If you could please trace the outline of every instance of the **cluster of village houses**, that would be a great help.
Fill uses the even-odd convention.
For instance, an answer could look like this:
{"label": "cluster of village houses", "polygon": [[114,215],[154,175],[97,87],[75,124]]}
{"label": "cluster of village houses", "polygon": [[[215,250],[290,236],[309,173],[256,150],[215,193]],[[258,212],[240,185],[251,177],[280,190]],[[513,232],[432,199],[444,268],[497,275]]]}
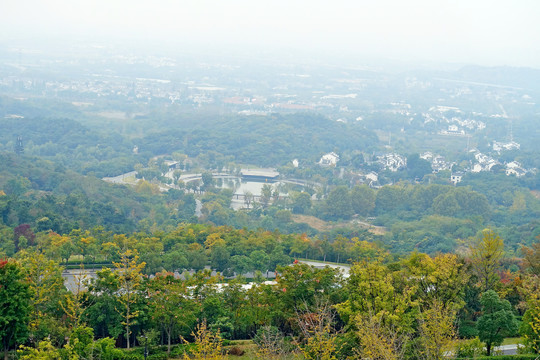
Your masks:
{"label": "cluster of village houses", "polygon": [[[469,165],[463,172],[452,172],[449,180],[454,184],[460,183],[465,172],[471,172],[476,173],[484,171],[492,171],[492,168],[497,165],[502,166],[507,176],[514,176],[519,177],[523,176],[529,172],[535,172],[537,169],[526,169],[517,161],[502,163],[491,155],[485,154],[476,149],[471,149],[469,152],[470,156]],[[407,163],[407,158],[403,155],[396,153],[387,153],[376,156],[376,163],[379,164],[381,169],[388,170],[395,172],[406,169]],[[443,156],[428,151],[419,156],[430,163],[434,174],[446,170],[451,170],[457,163],[446,161]],[[320,166],[337,166],[340,159],[339,155],[334,152],[330,152],[322,156],[318,162]],[[519,149],[519,144],[513,141],[507,142],[495,142],[493,144],[493,151],[499,154],[501,151]],[[363,175],[368,185],[376,186],[378,182],[378,172],[372,171]],[[297,168],[298,160],[294,159],[293,163]]]}

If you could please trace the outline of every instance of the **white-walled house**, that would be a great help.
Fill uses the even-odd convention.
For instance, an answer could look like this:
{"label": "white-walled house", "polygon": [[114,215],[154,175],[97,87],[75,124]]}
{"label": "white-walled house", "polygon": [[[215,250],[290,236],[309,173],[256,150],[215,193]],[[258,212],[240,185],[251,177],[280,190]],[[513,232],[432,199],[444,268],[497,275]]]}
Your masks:
{"label": "white-walled house", "polygon": [[460,182],[462,181],[463,173],[459,172],[456,172],[451,174],[451,182],[455,185]]}
{"label": "white-walled house", "polygon": [[319,165],[324,166],[336,166],[336,165],[339,160],[339,155],[333,152],[331,152],[322,156],[319,162]]}

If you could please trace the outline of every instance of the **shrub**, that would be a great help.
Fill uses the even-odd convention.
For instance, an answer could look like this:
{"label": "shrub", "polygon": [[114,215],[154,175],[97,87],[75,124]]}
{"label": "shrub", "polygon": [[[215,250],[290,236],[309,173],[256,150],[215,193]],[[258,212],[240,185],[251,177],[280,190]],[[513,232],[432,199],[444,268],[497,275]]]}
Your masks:
{"label": "shrub", "polygon": [[461,358],[476,358],[484,354],[484,344],[477,338],[468,340],[458,343],[455,350],[456,357]]}
{"label": "shrub", "polygon": [[239,347],[238,346],[234,346],[230,348],[228,352],[229,355],[240,356],[244,355],[245,351]]}
{"label": "shrub", "polygon": [[148,360],[166,360],[168,359],[167,354],[163,353],[158,353],[160,354],[153,354],[148,356]]}

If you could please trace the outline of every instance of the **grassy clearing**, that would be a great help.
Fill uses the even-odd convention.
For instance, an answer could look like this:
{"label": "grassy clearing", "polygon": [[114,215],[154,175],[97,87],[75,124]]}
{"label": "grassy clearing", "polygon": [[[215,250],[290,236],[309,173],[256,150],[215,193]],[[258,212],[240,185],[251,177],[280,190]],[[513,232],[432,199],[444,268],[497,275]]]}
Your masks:
{"label": "grassy clearing", "polygon": [[513,338],[507,338],[503,341],[502,345],[506,345],[521,344],[523,343],[523,338],[517,337]]}
{"label": "grassy clearing", "polygon": [[[505,338],[502,344],[500,345],[509,345],[522,344],[523,342],[523,338],[519,337],[514,337],[512,338]],[[460,339],[458,340],[457,340],[456,344],[459,344],[457,343],[468,341],[468,339]]]}

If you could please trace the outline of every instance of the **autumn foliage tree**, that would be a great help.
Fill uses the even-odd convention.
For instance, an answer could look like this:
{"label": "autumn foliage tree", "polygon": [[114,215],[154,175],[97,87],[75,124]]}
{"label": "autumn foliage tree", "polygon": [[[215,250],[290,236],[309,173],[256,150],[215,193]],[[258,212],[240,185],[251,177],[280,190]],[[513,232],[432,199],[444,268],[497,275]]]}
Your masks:
{"label": "autumn foliage tree", "polygon": [[492,290],[499,279],[499,276],[497,272],[500,266],[500,262],[504,253],[504,246],[503,239],[493,231],[489,229],[484,229],[482,233],[470,246],[470,255],[472,267],[477,277],[478,277],[479,285],[482,291]]}
{"label": "autumn foliage tree", "polygon": [[137,301],[140,295],[139,290],[143,279],[142,272],[145,266],[145,262],[139,262],[138,251],[128,249],[120,254],[121,258],[119,262],[114,262],[119,281],[120,286],[119,291],[120,295],[119,300],[122,305],[122,309],[117,309],[122,315],[124,320],[122,324],[125,326],[125,333],[128,350],[130,347],[130,338],[131,332],[130,328],[134,320],[139,316],[139,312],[133,310],[133,306]]}
{"label": "autumn foliage tree", "polygon": [[195,347],[193,348],[191,357],[185,353],[184,360],[218,360],[225,359],[225,355],[222,355],[223,341],[219,332],[220,331],[215,332],[215,333],[208,329],[206,321],[203,321],[198,325],[196,330],[191,334],[194,338]]}

